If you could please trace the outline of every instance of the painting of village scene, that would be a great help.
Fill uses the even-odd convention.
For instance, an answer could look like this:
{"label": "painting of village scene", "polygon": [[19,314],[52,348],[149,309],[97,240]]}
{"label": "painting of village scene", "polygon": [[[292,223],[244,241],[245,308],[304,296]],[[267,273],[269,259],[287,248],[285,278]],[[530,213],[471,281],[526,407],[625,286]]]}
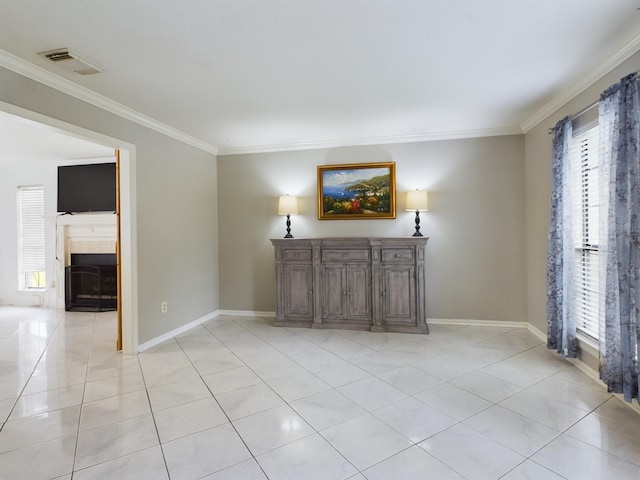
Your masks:
{"label": "painting of village scene", "polygon": [[370,219],[395,218],[395,162],[376,163],[318,166],[318,216],[319,220],[328,219]]}

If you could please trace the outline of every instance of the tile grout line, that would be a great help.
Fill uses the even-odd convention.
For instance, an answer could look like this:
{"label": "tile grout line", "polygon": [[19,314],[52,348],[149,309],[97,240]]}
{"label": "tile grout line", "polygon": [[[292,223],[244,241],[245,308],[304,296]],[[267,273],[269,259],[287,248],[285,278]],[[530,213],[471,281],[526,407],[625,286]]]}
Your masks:
{"label": "tile grout line", "polygon": [[[231,426],[238,437],[267,479],[269,478],[246,443],[245,439],[241,436],[233,422],[216,397],[207,383],[202,377],[202,375],[198,370],[191,359],[178,340],[177,341],[178,345],[183,353],[198,374],[198,376],[226,418],[230,426]],[[204,325],[202,326],[228,350],[231,351],[221,340],[217,338],[214,333],[210,331]],[[247,460],[244,460],[236,464],[228,466],[214,473],[220,472],[238,465]],[[255,374],[258,375],[252,370],[243,362],[241,362]],[[237,357],[233,351],[232,353],[238,360],[243,361]],[[214,429],[218,427],[210,427]]]}
{"label": "tile grout line", "polygon": [[[324,439],[324,441],[346,461],[356,469],[359,473],[361,471],[351,463],[350,461],[329,442],[325,438],[321,433],[306,421],[298,411],[277,392],[256,372],[240,358],[238,359],[257,376],[261,379],[264,384],[271,389],[271,391],[281,399],[284,403],[287,406],[299,416],[314,432]],[[262,466],[253,453],[249,448],[245,441],[237,430],[235,426],[222,407],[219,403],[218,404],[225,414],[226,415],[237,434],[241,439],[243,443],[267,479],[269,479],[267,472],[265,472]],[[296,441],[312,436],[315,433],[311,433],[311,434],[304,436],[286,443],[268,451],[263,453],[264,454],[268,453],[272,451],[290,444]],[[298,365],[300,364],[289,357],[274,346],[268,342],[265,342],[277,351],[281,353]],[[238,325],[257,338],[264,341],[258,337],[252,332],[236,322],[237,321],[233,320],[234,323]],[[214,331],[210,333],[223,344],[227,348],[223,341],[216,336]],[[299,366],[308,371],[306,368],[301,365]],[[240,420],[242,418],[248,418],[246,417],[242,417],[236,420]],[[316,378],[320,379],[310,372]],[[211,392],[214,397],[215,399],[215,395]],[[279,407],[273,407],[274,409]],[[335,390],[332,386],[331,388]],[[267,411],[272,409],[267,409]]]}
{"label": "tile grout line", "polygon": [[[147,400],[152,419],[153,419],[154,427],[158,441],[158,445],[162,456],[164,467],[166,471],[168,480],[171,478],[168,465],[163,446],[163,442],[161,440],[153,407],[152,406],[149,394],[149,388],[147,384],[144,370],[140,361],[140,355],[138,352],[136,355],[137,362],[140,369],[141,374]],[[177,342],[174,336],[173,340]]]}
{"label": "tile grout line", "polygon": [[78,416],[78,423],[75,438],[75,447],[72,461],[71,480],[73,480],[76,470],[76,463],[78,452],[80,438],[80,426],[84,409],[85,402],[84,401],[88,376],[89,366],[91,362],[91,357],[93,353],[94,342],[96,333],[96,325],[97,317],[95,313],[93,315],[93,320],[91,348],[87,361],[83,386],[82,399],[81,397],[80,410]]}
{"label": "tile grout line", "polygon": [[54,336],[57,331],[60,324],[63,320],[61,317],[55,324],[53,333],[52,334],[47,341],[40,355],[34,365],[32,370],[17,396],[12,407],[8,413],[6,418],[0,426],[0,434],[4,428],[5,424],[9,422],[12,415],[15,409],[20,398],[23,397],[25,390],[44,355],[52,340]]}

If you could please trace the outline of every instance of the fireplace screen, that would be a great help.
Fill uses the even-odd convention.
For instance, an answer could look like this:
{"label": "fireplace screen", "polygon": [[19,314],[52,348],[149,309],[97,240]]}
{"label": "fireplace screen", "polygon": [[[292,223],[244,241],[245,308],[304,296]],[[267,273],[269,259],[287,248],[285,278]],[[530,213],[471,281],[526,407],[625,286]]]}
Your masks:
{"label": "fireplace screen", "polygon": [[71,254],[71,265],[65,268],[65,311],[111,311],[117,309],[117,270],[115,254]]}

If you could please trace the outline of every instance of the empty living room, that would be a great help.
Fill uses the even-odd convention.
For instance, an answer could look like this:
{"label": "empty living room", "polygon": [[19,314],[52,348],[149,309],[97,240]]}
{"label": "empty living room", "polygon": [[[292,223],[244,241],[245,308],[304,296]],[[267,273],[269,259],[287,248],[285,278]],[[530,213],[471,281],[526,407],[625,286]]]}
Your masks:
{"label": "empty living room", "polygon": [[0,479],[343,480],[432,479],[640,479],[640,221],[640,3],[631,1],[311,0],[93,0],[0,0],[0,410]]}

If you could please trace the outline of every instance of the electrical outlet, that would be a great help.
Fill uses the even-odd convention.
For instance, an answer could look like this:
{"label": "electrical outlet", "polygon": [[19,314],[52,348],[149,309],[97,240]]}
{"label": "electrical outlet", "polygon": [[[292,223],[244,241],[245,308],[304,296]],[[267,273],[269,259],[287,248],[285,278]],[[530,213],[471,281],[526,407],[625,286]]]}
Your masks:
{"label": "electrical outlet", "polygon": [[161,313],[166,313],[168,309],[168,306],[167,301],[163,301],[162,303],[161,301]]}

